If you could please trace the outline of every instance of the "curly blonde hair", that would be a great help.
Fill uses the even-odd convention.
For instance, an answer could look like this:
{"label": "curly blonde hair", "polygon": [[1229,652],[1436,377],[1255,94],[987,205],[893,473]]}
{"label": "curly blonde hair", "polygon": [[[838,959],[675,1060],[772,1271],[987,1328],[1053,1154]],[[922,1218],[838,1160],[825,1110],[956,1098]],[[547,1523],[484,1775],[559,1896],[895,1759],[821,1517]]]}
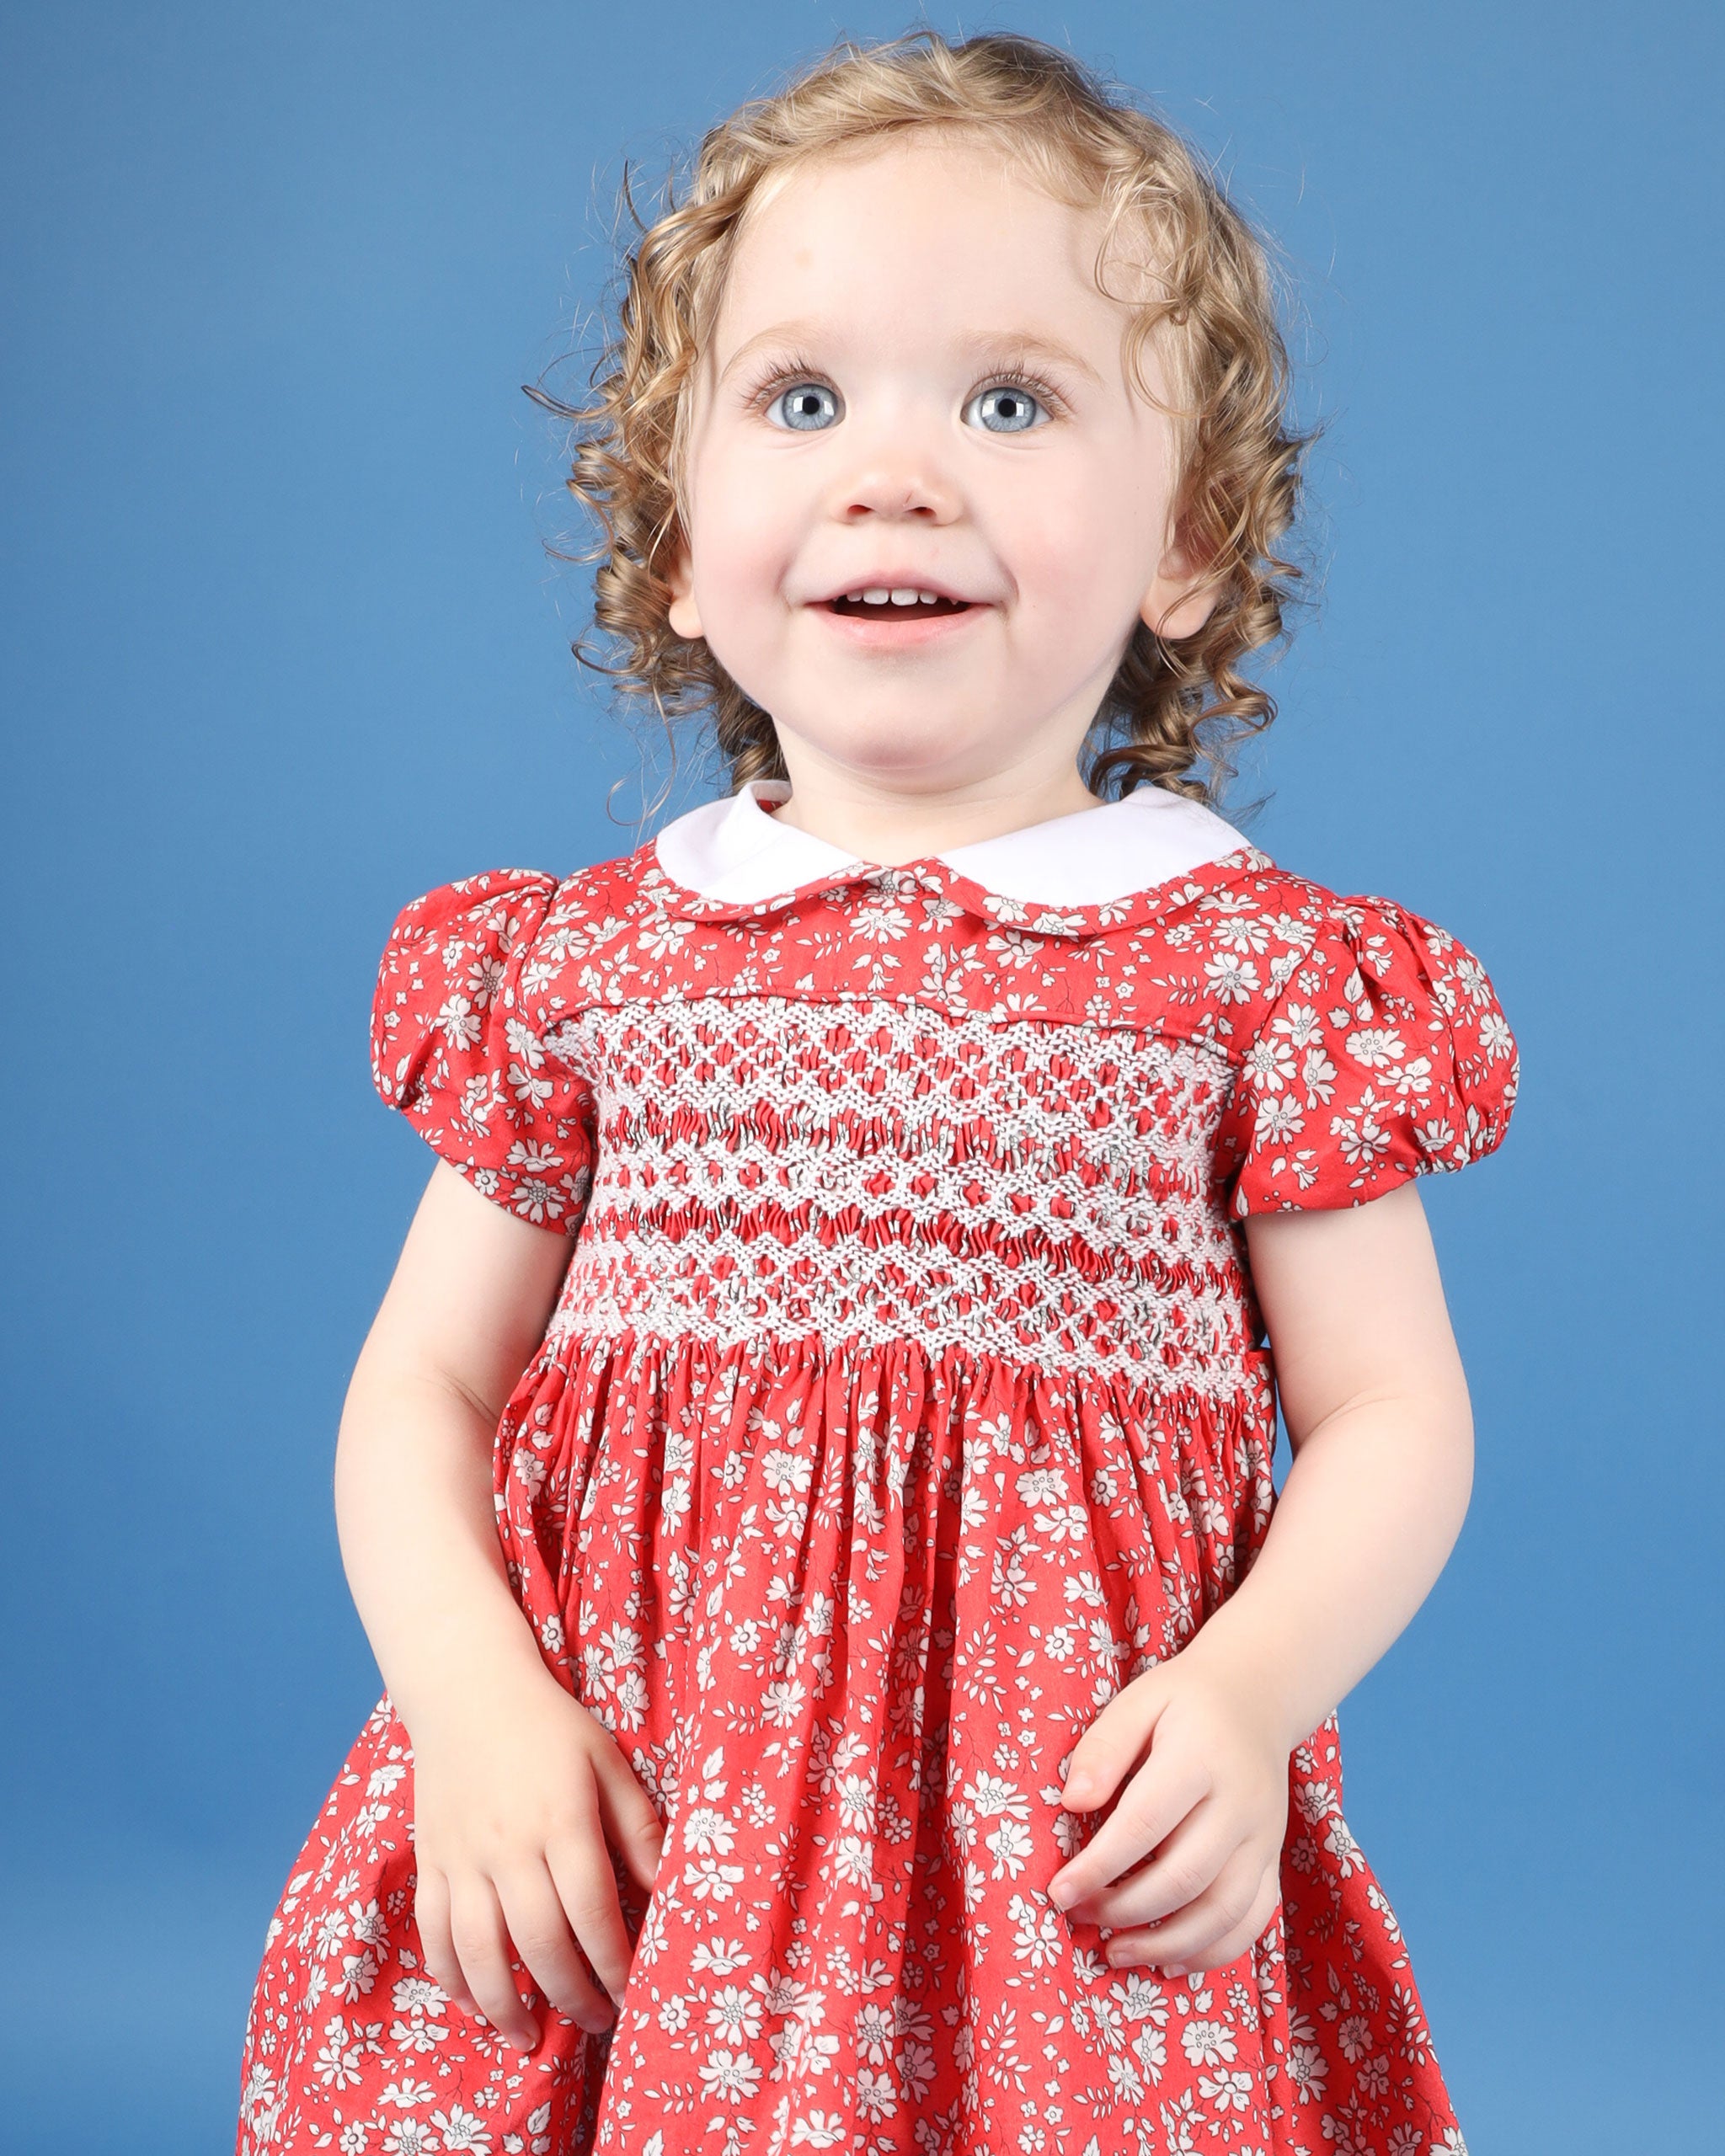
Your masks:
{"label": "curly blonde hair", "polygon": [[882,143],[916,126],[960,129],[999,151],[1058,200],[1105,213],[1095,264],[1098,290],[1109,245],[1128,218],[1149,245],[1156,276],[1130,304],[1126,362],[1146,397],[1140,355],[1156,337],[1179,403],[1169,407],[1180,464],[1175,525],[1217,596],[1207,622],[1189,637],[1164,639],[1139,622],[1086,739],[1095,749],[1085,782],[1102,798],[1148,783],[1212,803],[1233,772],[1229,748],[1274,718],[1274,700],[1238,670],[1242,656],[1279,637],[1299,567],[1274,551],[1298,512],[1301,458],[1313,437],[1290,423],[1289,368],[1268,248],[1183,141],[1054,46],[1020,35],[988,33],[955,45],[922,28],[866,47],[845,38],[783,89],[746,103],[703,136],[684,200],[669,174],[651,227],[636,211],[626,163],[620,197],[637,229],[617,323],[588,378],[595,401],[574,407],[526,384],[526,394],[578,428],[567,486],[601,530],[593,547],[559,558],[595,562],[593,622],[611,638],[615,664],[590,656],[585,632],[571,646],[577,660],[618,680],[625,695],[651,699],[665,723],[708,710],[734,792],[750,780],[788,777],[773,724],[699,638],[684,640],[670,627],[668,570],[683,544],[686,455],[697,363],[718,313],[738,232],[750,205],[798,166],[848,147]]}

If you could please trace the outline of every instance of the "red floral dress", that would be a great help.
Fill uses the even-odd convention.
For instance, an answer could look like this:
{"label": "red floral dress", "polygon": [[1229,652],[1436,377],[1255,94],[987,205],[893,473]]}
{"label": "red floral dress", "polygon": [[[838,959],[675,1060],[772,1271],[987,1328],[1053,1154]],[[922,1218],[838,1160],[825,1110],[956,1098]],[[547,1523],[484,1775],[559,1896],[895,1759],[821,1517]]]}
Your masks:
{"label": "red floral dress", "polygon": [[371,1029],[377,1087],[489,1198],[574,1240],[561,1300],[496,1432],[494,1489],[510,1580],[547,1666],[617,1737],[668,1830],[651,1897],[616,1870],[635,1955],[616,2024],[590,2036],[517,1980],[542,2030],[528,2055],[451,2004],[424,1967],[414,1915],[413,1748],[386,1694],[358,1737],[280,1897],[248,2020],[238,2150],[399,2156],[1466,2156],[1396,1915],[1345,1822],[1335,1716],[1294,1750],[1279,1905],[1258,1942],[1226,1967],[1181,1978],[1105,1962],[1106,1933],[1056,1910],[1046,1886],[1105,1816],[1065,1812],[1059,1792],[1076,1742],[1121,1685],[1186,1644],[1251,1565],[1272,1518],[1275,1398],[1239,1224],[1263,1209],[1350,1205],[1496,1147],[1515,1097],[1516,1049],[1481,964],[1448,934],[1388,902],[1335,897],[1246,846],[1113,903],[1041,909],[989,889],[941,859],[835,869],[765,900],[721,900],[676,881],[650,846],[568,878],[504,870],[436,889],[402,911],[383,956]]}

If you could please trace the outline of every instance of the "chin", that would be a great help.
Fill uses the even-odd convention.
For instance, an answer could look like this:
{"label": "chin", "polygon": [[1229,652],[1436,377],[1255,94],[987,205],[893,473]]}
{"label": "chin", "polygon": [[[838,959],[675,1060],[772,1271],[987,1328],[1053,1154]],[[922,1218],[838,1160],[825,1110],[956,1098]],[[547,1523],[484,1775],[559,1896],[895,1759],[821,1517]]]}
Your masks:
{"label": "chin", "polygon": [[783,735],[820,757],[861,774],[870,773],[901,783],[925,773],[932,782],[950,778],[954,769],[967,766],[982,750],[990,735],[987,727],[953,726],[949,714],[924,709],[909,712],[884,699],[877,713],[858,712],[841,728],[830,725],[830,710],[821,715],[829,723],[804,726],[774,720]]}

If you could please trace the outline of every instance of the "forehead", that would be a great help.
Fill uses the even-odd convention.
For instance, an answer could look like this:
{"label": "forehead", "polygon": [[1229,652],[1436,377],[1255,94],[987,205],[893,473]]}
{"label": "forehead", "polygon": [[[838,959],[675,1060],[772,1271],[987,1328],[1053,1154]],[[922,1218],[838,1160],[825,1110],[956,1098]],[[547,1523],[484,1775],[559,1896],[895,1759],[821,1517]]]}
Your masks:
{"label": "forehead", "polygon": [[[822,154],[772,179],[752,203],[738,231],[711,339],[710,362],[721,371],[742,343],[782,320],[869,346],[921,344],[980,330],[1043,334],[1081,350],[1098,369],[1116,350],[1129,308],[1097,289],[1094,261],[1106,227],[1101,210],[1060,201],[989,145],[939,135],[930,128],[873,147]],[[1113,248],[1108,274],[1115,293],[1130,292],[1135,281]]]}

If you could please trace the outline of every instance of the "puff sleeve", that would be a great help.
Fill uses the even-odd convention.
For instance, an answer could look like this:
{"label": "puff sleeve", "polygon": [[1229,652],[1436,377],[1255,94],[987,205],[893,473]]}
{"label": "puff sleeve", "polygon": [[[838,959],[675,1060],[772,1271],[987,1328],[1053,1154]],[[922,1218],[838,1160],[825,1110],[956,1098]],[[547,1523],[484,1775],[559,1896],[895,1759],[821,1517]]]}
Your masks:
{"label": "puff sleeve", "polygon": [[1516,1097],[1519,1063],[1515,1043],[1483,965],[1448,931],[1383,899],[1329,898],[1241,1051],[1235,1086],[1218,1132],[1218,1166],[1229,1182],[1230,1214],[1357,1206],[1423,1172],[1458,1169],[1492,1152],[1503,1139]]}
{"label": "puff sleeve", "polygon": [[385,1103],[403,1113],[432,1147],[481,1193],[526,1220],[570,1235],[578,1230],[590,1191],[594,1150],[593,1095],[583,1075],[548,1049],[532,1017],[531,1001],[546,963],[534,951],[558,890],[556,878],[537,871],[506,870],[468,878],[437,888],[403,908],[390,932],[378,970],[370,1022],[373,1082]]}

